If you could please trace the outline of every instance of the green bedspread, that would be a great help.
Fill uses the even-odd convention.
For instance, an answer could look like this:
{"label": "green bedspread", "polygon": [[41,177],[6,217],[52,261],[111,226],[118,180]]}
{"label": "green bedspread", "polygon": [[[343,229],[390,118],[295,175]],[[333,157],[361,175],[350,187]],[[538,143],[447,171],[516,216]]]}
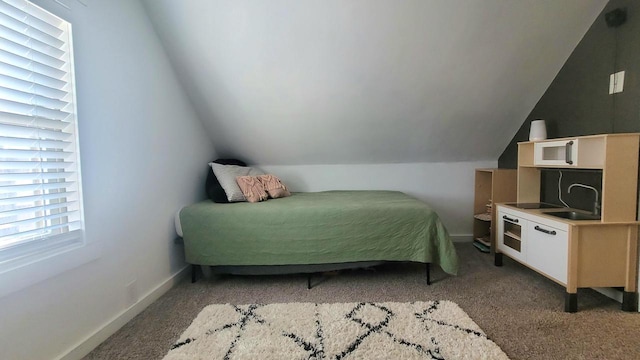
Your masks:
{"label": "green bedspread", "polygon": [[294,193],[289,197],[269,200],[264,202],[219,204],[207,200],[183,208],[180,214],[187,262],[200,265],[280,265],[337,263],[379,260],[384,261],[409,261],[438,264],[449,274],[457,274],[457,255],[448,233],[435,211],[423,202],[400,192],[392,191],[327,191],[312,193]]}

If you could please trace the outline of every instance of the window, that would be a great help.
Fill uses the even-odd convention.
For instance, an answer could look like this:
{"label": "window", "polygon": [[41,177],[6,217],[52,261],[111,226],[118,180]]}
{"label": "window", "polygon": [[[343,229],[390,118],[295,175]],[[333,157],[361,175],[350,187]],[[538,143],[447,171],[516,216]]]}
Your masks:
{"label": "window", "polygon": [[74,84],[71,24],[26,0],[0,0],[0,273],[51,255],[83,246],[83,214],[77,134],[76,106]]}

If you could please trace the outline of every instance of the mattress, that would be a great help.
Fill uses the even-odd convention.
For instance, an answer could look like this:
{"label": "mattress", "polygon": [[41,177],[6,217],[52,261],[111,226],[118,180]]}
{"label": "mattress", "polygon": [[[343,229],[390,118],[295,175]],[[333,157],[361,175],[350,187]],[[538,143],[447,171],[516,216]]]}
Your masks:
{"label": "mattress", "polygon": [[289,197],[254,203],[241,203],[219,204],[207,200],[183,208],[179,212],[176,230],[183,235],[186,259],[190,264],[221,266],[252,265],[289,265],[349,263],[371,261],[408,261],[439,264],[446,273],[456,274],[458,265],[457,255],[447,230],[434,210],[425,203],[401,192],[391,191],[327,191],[312,193],[294,193]]}
{"label": "mattress", "polygon": [[175,215],[174,222],[176,233],[181,239],[184,236],[183,233],[181,224],[180,219],[180,212],[182,211],[182,207],[181,209],[177,211]]}

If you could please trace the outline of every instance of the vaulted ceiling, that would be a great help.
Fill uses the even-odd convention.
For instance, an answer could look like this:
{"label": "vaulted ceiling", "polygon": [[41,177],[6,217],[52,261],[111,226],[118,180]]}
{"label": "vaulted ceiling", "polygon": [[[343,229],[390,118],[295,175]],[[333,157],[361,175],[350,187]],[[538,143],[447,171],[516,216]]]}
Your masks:
{"label": "vaulted ceiling", "polygon": [[405,0],[264,0],[143,0],[152,22],[194,107],[208,130],[220,157],[234,156],[255,164],[276,165],[471,161],[476,160],[496,160],[607,2],[603,0]]}

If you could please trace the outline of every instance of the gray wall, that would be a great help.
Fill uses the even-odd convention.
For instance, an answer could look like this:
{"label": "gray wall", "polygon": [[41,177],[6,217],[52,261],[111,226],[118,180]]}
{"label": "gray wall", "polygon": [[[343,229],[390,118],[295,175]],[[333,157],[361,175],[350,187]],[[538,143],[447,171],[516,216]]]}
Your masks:
{"label": "gray wall", "polygon": [[[590,28],[505,150],[499,158],[499,167],[504,168],[515,168],[517,164],[517,142],[527,141],[531,119],[546,119],[548,138],[552,138],[607,133],[640,132],[640,90],[638,75],[640,68],[640,2],[633,0],[611,0]],[[543,171],[543,200],[557,203],[557,191],[558,171]],[[565,172],[562,183],[566,193],[566,186],[573,182],[582,182],[600,186],[601,178],[600,173],[578,172]],[[616,8],[627,8],[627,22],[618,28],[608,28],[604,14]],[[609,74],[622,70],[626,72],[623,92],[613,95],[608,95]],[[591,196],[577,191],[576,197],[572,199],[572,194],[563,195],[563,199],[573,206],[578,203],[577,207],[590,208]]]}

